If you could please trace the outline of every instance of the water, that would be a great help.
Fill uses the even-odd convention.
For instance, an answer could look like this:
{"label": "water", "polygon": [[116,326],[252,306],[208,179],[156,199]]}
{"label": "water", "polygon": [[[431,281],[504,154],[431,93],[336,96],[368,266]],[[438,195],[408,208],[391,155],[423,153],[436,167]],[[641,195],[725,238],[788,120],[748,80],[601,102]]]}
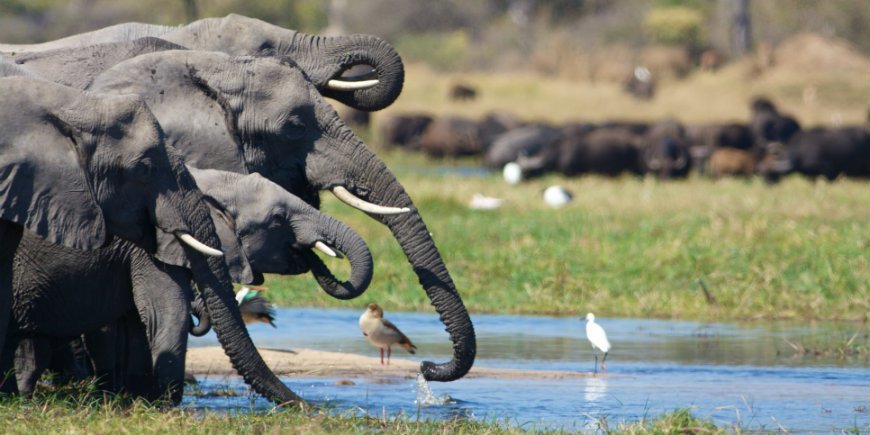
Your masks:
{"label": "water", "polygon": [[[720,425],[754,429],[802,431],[829,431],[856,428],[870,431],[870,361],[867,357],[839,359],[832,357],[797,356],[786,341],[808,344],[830,338],[842,342],[855,333],[868,334],[868,325],[821,323],[804,325],[784,323],[742,324],[679,322],[658,320],[598,318],[614,346],[608,357],[607,377],[552,380],[478,378],[426,385],[415,379],[364,377],[320,378],[285,378],[286,384],[309,401],[361,414],[406,416],[425,419],[473,418],[529,428],[595,429],[620,422],[654,418],[672,409],[690,407],[694,415],[711,420]],[[593,357],[584,333],[584,321],[576,317],[474,315],[473,319],[478,339],[478,355],[475,365],[482,367],[592,372]],[[276,329],[261,324],[250,327],[257,346],[277,349],[308,348],[377,356],[377,350],[364,341],[356,325],[361,310],[279,309]],[[398,350],[394,357],[416,360],[447,361],[453,350],[436,314],[387,313],[420,348],[414,357]],[[229,411],[266,410],[272,405],[260,398],[187,395],[184,405],[195,408],[213,408]],[[201,386],[203,392],[228,388],[225,380],[209,380]],[[192,340],[192,346],[217,344],[214,335]],[[240,381],[231,381],[230,389],[245,391]],[[350,380],[354,385],[337,385],[339,380]]]}

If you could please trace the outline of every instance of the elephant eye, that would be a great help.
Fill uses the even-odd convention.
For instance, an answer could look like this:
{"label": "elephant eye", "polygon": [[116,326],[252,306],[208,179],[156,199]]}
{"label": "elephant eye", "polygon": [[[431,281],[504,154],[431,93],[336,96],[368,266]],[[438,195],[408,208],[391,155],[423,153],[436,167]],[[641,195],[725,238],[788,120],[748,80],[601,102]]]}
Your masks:
{"label": "elephant eye", "polygon": [[291,118],[286,121],[282,127],[282,136],[287,139],[294,140],[302,138],[305,134],[306,130],[304,123],[297,119]]}
{"label": "elephant eye", "polygon": [[134,170],[136,177],[145,183],[150,182],[153,176],[155,169],[153,162],[149,158],[144,158],[137,163]]}

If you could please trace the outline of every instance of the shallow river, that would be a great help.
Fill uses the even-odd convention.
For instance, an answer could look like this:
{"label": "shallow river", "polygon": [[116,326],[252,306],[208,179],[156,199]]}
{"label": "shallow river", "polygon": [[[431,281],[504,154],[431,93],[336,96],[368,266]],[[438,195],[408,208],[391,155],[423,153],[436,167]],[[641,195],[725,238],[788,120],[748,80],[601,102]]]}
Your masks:
{"label": "shallow river", "polygon": [[[576,430],[613,429],[620,422],[654,418],[673,409],[691,407],[693,414],[721,425],[753,429],[801,431],[870,430],[870,358],[797,356],[787,341],[809,347],[825,340],[844,342],[854,334],[868,335],[868,325],[821,323],[810,325],[778,323],[740,324],[682,322],[654,320],[598,318],[597,322],[605,328],[613,346],[607,360],[607,376],[587,379],[551,380],[469,379],[448,383],[430,383],[430,404],[418,406],[418,382],[413,379],[381,378],[350,378],[355,386],[337,386],[338,378],[284,378],[289,387],[311,402],[328,405],[339,411],[393,415],[402,414],[413,419],[446,419],[459,416],[523,427]],[[585,320],[575,317],[473,315],[478,345],[477,366],[535,370],[592,371],[593,357],[585,335]],[[262,324],[251,326],[252,337],[259,347],[282,349],[307,348],[378,356],[378,351],[363,339],[356,323],[362,310],[313,309],[278,309],[277,330]],[[416,356],[409,355],[399,348],[394,357],[445,362],[452,352],[448,338],[436,314],[389,312],[386,316],[401,328],[419,348]],[[266,400],[191,394],[185,397],[185,407],[231,411],[270,408]],[[200,390],[245,389],[240,382],[204,380]],[[192,341],[190,346],[217,345],[214,334]]]}

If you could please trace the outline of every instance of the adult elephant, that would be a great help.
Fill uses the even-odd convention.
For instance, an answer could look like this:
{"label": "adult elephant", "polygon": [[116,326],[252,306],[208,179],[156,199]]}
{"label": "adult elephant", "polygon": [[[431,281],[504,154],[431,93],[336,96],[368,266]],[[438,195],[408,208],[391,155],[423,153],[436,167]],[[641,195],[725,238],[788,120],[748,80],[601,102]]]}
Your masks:
{"label": "adult elephant", "polygon": [[385,165],[340,119],[336,112],[298,68],[274,58],[232,57],[221,53],[193,51],[166,51],[139,56],[121,63],[97,77],[89,89],[102,93],[132,93],[142,96],[160,121],[170,142],[183,153],[191,166],[243,173],[259,173],[313,205],[319,202],[318,191],[327,190],[388,226],[399,243],[450,334],[454,349],[454,359],[443,365],[425,361],[420,369],[428,380],[449,381],[463,377],[473,364],[476,351],[474,330],[467,312],[422,218],[403,187]]}
{"label": "adult elephant", "polygon": [[[117,240],[109,247],[90,251],[79,251],[52,245],[35,236],[25,234],[16,253],[13,274],[15,293],[13,311],[19,330],[24,336],[16,354],[16,367],[19,391],[30,394],[42,372],[51,363],[53,341],[85,333],[95,370],[103,388],[116,392],[123,387],[132,394],[152,400],[168,395],[175,404],[181,401],[190,312],[188,308],[194,293],[187,267],[175,266],[189,264],[180,245],[172,239],[162,238],[163,257],[173,259],[170,264],[156,260],[146,252],[125,241]],[[349,228],[317,210],[258,174],[245,175],[220,171],[189,169],[210,207],[233,281],[247,283],[262,281],[262,273],[290,274],[301,273],[300,264],[309,264],[321,287],[337,298],[353,297],[366,288],[372,278],[372,258],[363,240]],[[313,246],[335,255],[333,248],[345,254],[351,263],[351,276],[347,282],[338,282],[316,255],[309,251]],[[120,330],[127,332],[121,339],[98,328],[121,319],[135,307],[140,321]],[[119,373],[116,369],[119,359],[127,359],[129,370]],[[117,341],[142,344],[125,346]],[[133,352],[115,352],[119,347]]]}
{"label": "adult elephant", "polygon": [[[209,254],[220,254],[205,245],[220,246],[216,232],[201,194],[179,156],[165,145],[163,130],[141,99],[130,96],[100,96],[82,93],[70,88],[25,77],[0,78],[0,146],[0,256],[0,336],[4,374],[12,367],[14,344],[7,339],[12,301],[12,266],[24,228],[49,242],[79,249],[96,249],[109,243],[115,235],[161,257],[157,239],[172,235]],[[185,247],[192,274],[200,289],[223,347],[244,379],[258,392],[274,400],[299,401],[299,397],[282,384],[266,366],[251,342],[234,301],[229,273],[222,259],[214,256],[206,257]],[[17,389],[14,382],[3,382],[2,391],[13,392]]]}
{"label": "adult elephant", "polygon": [[[156,37],[189,49],[223,52],[227,54],[288,57],[294,60],[323,95],[334,99],[356,109],[372,111],[387,107],[400,95],[403,86],[404,70],[401,59],[393,47],[381,38],[369,35],[356,35],[327,37],[305,34],[273,25],[263,21],[234,14],[221,18],[206,18],[179,27],[132,23],[125,23],[41,44],[21,45],[0,44],[0,51],[25,58],[31,53],[91,46],[96,44],[126,42],[145,37]],[[371,67],[371,71],[352,76],[354,68],[361,65]],[[92,60],[70,57],[72,63]]]}

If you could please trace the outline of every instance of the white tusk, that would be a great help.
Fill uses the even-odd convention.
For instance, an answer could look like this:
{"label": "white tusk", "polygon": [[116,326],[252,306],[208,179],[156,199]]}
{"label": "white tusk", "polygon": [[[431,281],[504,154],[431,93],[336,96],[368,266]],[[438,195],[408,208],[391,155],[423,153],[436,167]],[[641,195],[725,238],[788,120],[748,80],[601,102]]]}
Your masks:
{"label": "white tusk", "polygon": [[336,186],[331,191],[338,199],[353,207],[368,213],[383,215],[388,215],[406,213],[410,211],[410,209],[406,207],[400,208],[382,206],[370,203],[357,197],[342,186]]}
{"label": "white tusk", "polygon": [[351,91],[371,88],[375,86],[380,82],[376,79],[357,81],[348,81],[333,79],[329,79],[326,86],[329,89],[339,91]]}
{"label": "white tusk", "polygon": [[218,257],[223,256],[223,252],[207,245],[199,241],[191,235],[187,233],[181,232],[176,232],[176,236],[182,241],[194,249],[205,255]]}
{"label": "white tusk", "polygon": [[320,241],[317,241],[314,245],[314,247],[330,257],[336,257],[338,256],[336,252],[324,243]]}

